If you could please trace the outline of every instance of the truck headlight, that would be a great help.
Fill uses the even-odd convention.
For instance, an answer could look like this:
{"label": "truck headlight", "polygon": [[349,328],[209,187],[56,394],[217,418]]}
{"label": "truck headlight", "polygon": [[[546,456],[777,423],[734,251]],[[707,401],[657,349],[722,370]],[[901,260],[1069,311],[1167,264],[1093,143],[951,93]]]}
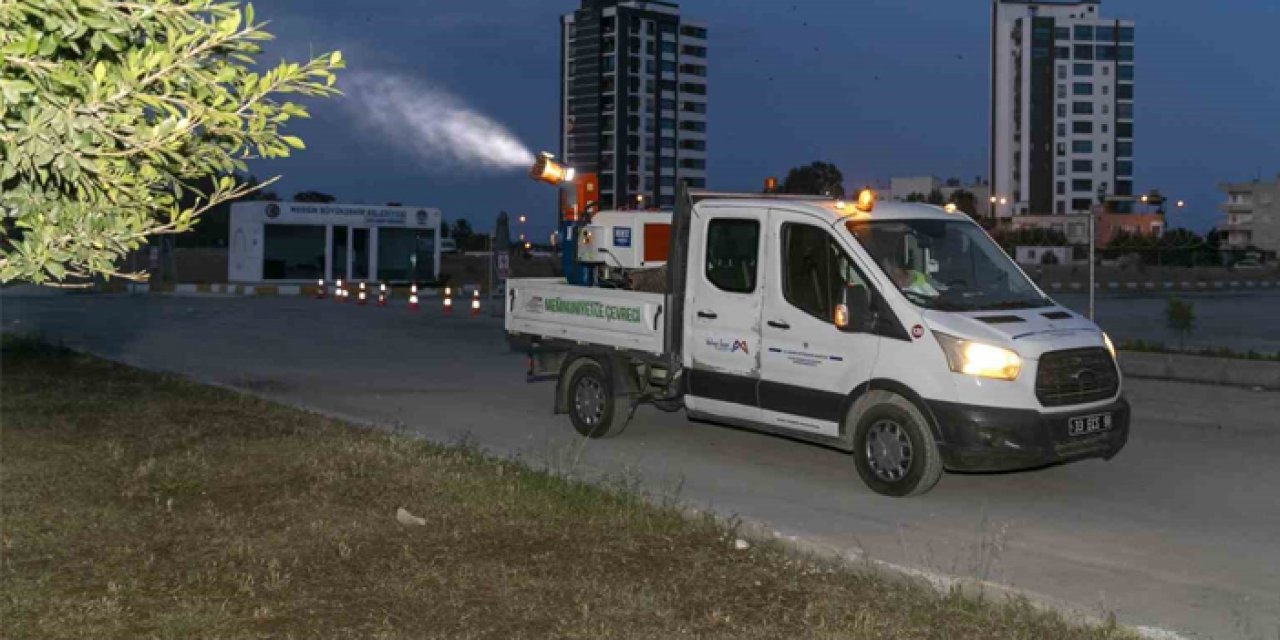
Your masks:
{"label": "truck headlight", "polygon": [[1113,360],[1117,360],[1117,354],[1116,349],[1112,341],[1109,336],[1106,332],[1102,332],[1102,336],[1104,341],[1105,346],[1112,356]]}
{"label": "truck headlight", "polygon": [[950,369],[954,372],[1002,380],[1015,380],[1021,371],[1021,359],[1018,354],[1010,350],[983,343],[966,340],[938,332],[933,332],[946,356]]}

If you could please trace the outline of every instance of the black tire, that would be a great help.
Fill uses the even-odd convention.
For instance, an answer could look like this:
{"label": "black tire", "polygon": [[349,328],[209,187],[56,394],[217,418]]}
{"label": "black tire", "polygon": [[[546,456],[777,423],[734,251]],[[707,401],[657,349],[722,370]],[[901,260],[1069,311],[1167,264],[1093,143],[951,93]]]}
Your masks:
{"label": "black tire", "polygon": [[875,492],[889,497],[903,497],[919,495],[930,491],[939,480],[943,471],[943,462],[934,437],[922,414],[907,399],[891,394],[888,401],[879,402],[863,412],[854,432],[853,454],[858,472],[865,484]]}
{"label": "black tire", "polygon": [[626,399],[616,394],[611,379],[599,362],[591,358],[581,358],[573,367],[566,390],[570,419],[576,431],[583,436],[590,438],[604,438],[618,435],[625,427],[629,417],[630,408]]}

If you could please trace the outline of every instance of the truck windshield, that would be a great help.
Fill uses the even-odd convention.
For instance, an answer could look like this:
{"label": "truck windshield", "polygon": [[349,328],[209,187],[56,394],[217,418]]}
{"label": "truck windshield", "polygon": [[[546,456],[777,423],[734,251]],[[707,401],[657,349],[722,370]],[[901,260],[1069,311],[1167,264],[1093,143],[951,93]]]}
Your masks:
{"label": "truck windshield", "polygon": [[965,311],[1038,308],[1055,304],[1039,292],[1003,251],[975,224],[966,220],[917,219],[911,220],[849,221],[846,226],[884,272],[910,301],[924,308],[949,311]]}

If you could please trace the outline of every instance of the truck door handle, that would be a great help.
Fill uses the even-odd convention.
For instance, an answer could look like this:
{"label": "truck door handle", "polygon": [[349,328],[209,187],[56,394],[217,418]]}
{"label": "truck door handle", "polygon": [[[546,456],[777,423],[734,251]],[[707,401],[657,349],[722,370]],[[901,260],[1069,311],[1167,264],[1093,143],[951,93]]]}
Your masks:
{"label": "truck door handle", "polygon": [[705,319],[715,319],[719,317],[716,313],[707,311],[697,311],[697,317]]}
{"label": "truck door handle", "polygon": [[781,321],[768,321],[767,324],[771,327],[783,330],[788,330],[791,328],[789,324],[785,322]]}

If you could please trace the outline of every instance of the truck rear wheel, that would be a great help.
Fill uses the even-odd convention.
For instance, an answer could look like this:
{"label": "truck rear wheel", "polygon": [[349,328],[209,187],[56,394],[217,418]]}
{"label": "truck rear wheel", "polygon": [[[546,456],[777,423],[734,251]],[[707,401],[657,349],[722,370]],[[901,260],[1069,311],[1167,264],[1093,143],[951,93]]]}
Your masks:
{"label": "truck rear wheel", "polygon": [[892,394],[891,400],[874,405],[863,413],[854,433],[854,447],[853,454],[859,475],[868,487],[880,494],[893,497],[903,497],[923,494],[933,488],[939,480],[943,471],[941,456],[931,431],[923,416],[908,400]]}
{"label": "truck rear wheel", "polygon": [[571,422],[578,433],[589,438],[599,438],[615,436],[623,430],[629,416],[629,406],[624,397],[619,397],[615,392],[611,379],[598,361],[592,358],[582,358],[574,365],[567,390],[568,405]]}

